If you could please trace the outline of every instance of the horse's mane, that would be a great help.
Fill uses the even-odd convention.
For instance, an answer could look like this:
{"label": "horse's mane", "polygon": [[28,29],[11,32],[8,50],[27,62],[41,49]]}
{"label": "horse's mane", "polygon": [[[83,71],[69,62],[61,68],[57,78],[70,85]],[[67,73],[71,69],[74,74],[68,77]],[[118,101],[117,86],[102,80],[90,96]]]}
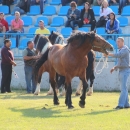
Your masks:
{"label": "horse's mane", "polygon": [[83,44],[88,37],[89,35],[89,33],[79,31],[74,33],[67,39],[67,44],[72,44],[72,42],[77,41],[79,41],[74,43],[77,43],[79,46]]}
{"label": "horse's mane", "polygon": [[[36,35],[35,39],[34,40],[35,45],[36,44],[38,45],[36,45],[38,50],[41,52],[41,51],[47,42],[50,42],[48,38],[44,35],[38,35],[40,34]],[[36,41],[38,41],[39,38],[39,42],[37,44]]]}

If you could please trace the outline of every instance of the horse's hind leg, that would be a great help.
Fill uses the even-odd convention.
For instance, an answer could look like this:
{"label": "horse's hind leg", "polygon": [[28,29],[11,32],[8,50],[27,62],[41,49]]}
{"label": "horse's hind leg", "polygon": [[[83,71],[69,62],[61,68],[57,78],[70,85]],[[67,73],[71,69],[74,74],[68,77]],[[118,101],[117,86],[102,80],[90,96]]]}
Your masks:
{"label": "horse's hind leg", "polygon": [[79,106],[82,108],[86,107],[85,106],[86,92],[87,86],[88,88],[88,84],[86,80],[87,79],[83,79],[82,81],[83,85],[83,89],[82,94],[80,98],[81,100],[79,102]]}

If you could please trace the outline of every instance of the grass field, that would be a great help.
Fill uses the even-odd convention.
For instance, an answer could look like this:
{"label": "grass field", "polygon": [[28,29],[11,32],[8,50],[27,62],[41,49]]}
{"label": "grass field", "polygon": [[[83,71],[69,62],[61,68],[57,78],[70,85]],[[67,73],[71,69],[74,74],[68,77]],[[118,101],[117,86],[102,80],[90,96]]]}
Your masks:
{"label": "grass field", "polygon": [[130,109],[115,110],[112,108],[116,107],[119,95],[119,93],[96,92],[90,97],[87,96],[86,101],[86,107],[81,109],[78,105],[79,99],[80,98],[73,95],[72,98],[73,104],[75,108],[71,110],[68,110],[64,103],[64,97],[59,97],[60,102],[60,106],[54,106],[53,103],[52,96],[46,96],[46,93],[42,91],[40,95],[39,96],[35,96],[32,94],[28,94],[27,95],[25,91],[14,91],[13,93],[7,94],[0,94],[0,130],[129,130],[130,128]]}

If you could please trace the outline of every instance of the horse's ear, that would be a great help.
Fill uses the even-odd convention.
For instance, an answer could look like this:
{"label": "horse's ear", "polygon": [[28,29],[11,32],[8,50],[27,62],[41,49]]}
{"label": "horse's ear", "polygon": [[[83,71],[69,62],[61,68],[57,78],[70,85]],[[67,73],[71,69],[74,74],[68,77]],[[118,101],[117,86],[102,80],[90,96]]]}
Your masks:
{"label": "horse's ear", "polygon": [[51,34],[53,34],[53,31],[51,31]]}
{"label": "horse's ear", "polygon": [[96,30],[92,31],[95,33],[96,33]]}

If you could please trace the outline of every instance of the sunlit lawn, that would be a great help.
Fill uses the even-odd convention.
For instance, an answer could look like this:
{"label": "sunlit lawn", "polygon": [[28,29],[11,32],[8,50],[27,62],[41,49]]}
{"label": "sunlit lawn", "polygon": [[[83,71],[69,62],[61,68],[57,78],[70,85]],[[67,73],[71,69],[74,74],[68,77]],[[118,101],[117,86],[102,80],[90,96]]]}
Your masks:
{"label": "sunlit lawn", "polygon": [[27,95],[25,91],[15,91],[14,89],[14,92],[9,94],[0,94],[0,130],[129,130],[130,128],[130,109],[116,110],[112,109],[116,106],[118,101],[119,93],[114,93],[96,92],[91,96],[86,98],[86,107],[81,109],[78,105],[79,99],[79,97],[74,96],[74,92],[72,98],[73,104],[75,108],[71,110],[68,110],[64,103],[64,97],[59,97],[60,102],[60,106],[54,106],[52,96],[46,96],[46,92],[42,91],[40,95],[39,96],[35,96],[32,94],[28,94]]}

